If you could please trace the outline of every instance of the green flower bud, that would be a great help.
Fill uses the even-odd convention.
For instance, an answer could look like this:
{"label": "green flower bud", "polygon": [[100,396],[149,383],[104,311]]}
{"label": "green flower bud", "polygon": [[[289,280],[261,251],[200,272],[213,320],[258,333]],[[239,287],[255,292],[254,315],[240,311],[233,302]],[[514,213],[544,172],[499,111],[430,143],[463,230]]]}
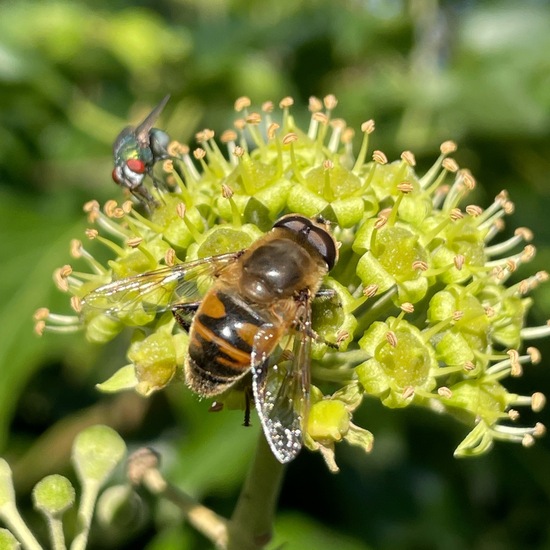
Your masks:
{"label": "green flower bud", "polygon": [[455,289],[453,287],[447,287],[447,289],[436,293],[430,300],[428,311],[428,321],[433,324],[442,321],[451,317],[454,312],[461,308],[458,307],[456,293],[451,291]]}
{"label": "green flower bud", "polygon": [[[203,242],[198,247],[196,253],[196,258],[206,258],[220,254],[231,252],[236,252],[247,248],[262,235],[255,225],[247,224],[239,228],[227,227],[215,227],[205,234]],[[187,259],[195,259],[195,254]]]}
{"label": "green flower bud", "polygon": [[138,381],[136,388],[138,392],[144,395],[148,395],[152,392],[165,387],[171,380],[175,374],[178,366],[176,349],[172,335],[164,332],[155,332],[143,340],[133,342],[128,352],[128,358],[134,364],[136,377]]}
{"label": "green flower bud", "polygon": [[232,220],[233,216],[233,210],[235,207],[240,216],[244,213],[251,198],[250,196],[240,194],[236,192],[231,196],[231,200],[220,194],[215,200],[215,209],[225,220]]}
{"label": "green flower bud", "polygon": [[469,362],[473,362],[475,357],[472,349],[464,336],[460,333],[453,331],[447,331],[441,339],[437,343],[435,347],[437,360],[449,366],[457,365],[458,366],[463,366]]}
{"label": "green flower bud", "polygon": [[143,502],[135,492],[130,485],[115,485],[104,490],[99,497],[96,506],[96,516],[100,524],[105,528],[113,526],[119,529],[133,532],[142,524],[145,518]]}
{"label": "green flower bud", "polygon": [[106,315],[97,315],[87,321],[86,328],[86,338],[91,342],[100,344],[108,342],[117,336],[124,327],[123,323],[120,320],[112,318]]}
{"label": "green flower bud", "polygon": [[419,230],[426,232],[428,217],[433,213],[433,205],[431,197],[426,193],[419,190],[417,181],[412,180],[412,176],[407,181],[412,183],[414,187],[414,191],[406,196],[398,206],[398,216],[400,220]]}
{"label": "green flower bud", "polygon": [[184,249],[193,243],[195,239],[191,227],[202,227],[203,221],[200,212],[195,208],[190,208],[185,211],[185,220],[177,214],[177,205],[174,203],[172,211],[167,208],[161,209],[157,209],[157,211],[162,210],[162,213],[169,212],[170,216],[164,220],[163,235],[167,242],[176,247]]}
{"label": "green flower bud", "polygon": [[504,412],[507,408],[509,403],[508,394],[499,382],[478,380],[465,380],[451,386],[452,395],[445,401],[446,405],[467,411],[473,418],[482,419],[487,425],[492,425],[506,416]]}
{"label": "green flower bud", "polygon": [[528,298],[520,298],[516,296],[506,296],[500,303],[498,307],[492,323],[492,331],[491,335],[494,342],[502,345],[508,348],[516,348],[520,346],[521,340],[521,330],[524,326],[527,314],[532,304],[532,300]]}
{"label": "green flower bud", "polygon": [[116,279],[120,279],[140,273],[150,271],[156,268],[157,264],[151,261],[151,257],[145,254],[140,249],[132,249],[125,255],[119,258],[115,261],[110,261],[110,266]]}
{"label": "green flower bud", "polygon": [[[427,260],[427,255],[424,249],[418,242],[418,237],[408,229],[400,227],[384,227],[378,233],[375,240],[376,244],[375,248],[372,252],[385,269],[389,273],[395,278],[398,284],[420,277],[419,273],[414,267],[414,262]],[[407,299],[406,301],[414,302],[419,300],[411,300]],[[427,288],[427,284],[425,284],[423,289]],[[418,299],[424,296],[422,294]]]}
{"label": "green flower bud", "polygon": [[35,485],[32,493],[34,506],[44,514],[48,516],[59,517],[66,511],[74,505],[75,499],[75,491],[70,481],[63,476],[55,474],[44,478]]}
{"label": "green flower bud", "polygon": [[120,436],[112,429],[106,426],[101,425],[97,425],[86,429],[77,436],[73,445],[72,454],[72,460],[76,471],[82,484],[88,481],[93,482],[101,485],[110,475],[115,467],[120,463],[126,451],[126,445]]}

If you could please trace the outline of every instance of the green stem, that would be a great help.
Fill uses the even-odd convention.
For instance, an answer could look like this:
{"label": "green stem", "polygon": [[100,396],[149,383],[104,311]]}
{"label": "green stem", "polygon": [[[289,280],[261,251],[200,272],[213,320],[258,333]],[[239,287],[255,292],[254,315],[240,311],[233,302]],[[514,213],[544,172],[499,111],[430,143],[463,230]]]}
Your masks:
{"label": "green stem", "polygon": [[80,529],[77,535],[74,539],[71,545],[71,550],[85,550],[87,543],[95,505],[100,488],[100,484],[96,481],[86,480],[82,485],[82,494],[77,517]]}
{"label": "green stem", "polygon": [[20,515],[14,503],[9,502],[3,505],[1,516],[6,525],[22,545],[25,550],[43,550],[41,545],[38,542]]}
{"label": "green stem", "polygon": [[212,511],[199,503],[192,497],[168,483],[164,478],[158,468],[159,462],[159,456],[149,448],[143,448],[133,453],[128,462],[128,476],[133,485],[143,485],[152,495],[165,498],[177,506],[182,512],[187,521],[198,531],[211,541],[215,547],[221,550],[226,549],[227,539],[227,520]]}
{"label": "green stem", "polygon": [[262,432],[258,444],[255,455],[232,516],[229,525],[227,550],[258,550],[264,547],[271,539],[275,512],[280,488],[284,472],[284,466],[276,460]]}
{"label": "green stem", "polygon": [[158,469],[150,469],[145,474],[142,481],[143,485],[153,494],[158,496],[162,496],[178,506],[183,513],[189,523],[198,531],[206,537],[218,548],[223,549],[226,547],[227,534],[227,521],[223,518],[215,513],[210,509],[202,505],[190,496],[165,481]]}
{"label": "green stem", "polygon": [[48,519],[48,525],[50,533],[50,538],[52,545],[52,550],[66,550],[66,547],[63,529],[63,524],[60,518],[51,516]]}
{"label": "green stem", "polygon": [[[316,379],[328,382],[333,382],[345,385],[353,381],[354,371],[350,366],[351,362],[346,362],[345,367],[340,363],[337,368],[332,368],[320,365],[316,365],[314,369],[314,375]],[[370,357],[363,351],[361,355],[364,361]]]}
{"label": "green stem", "polygon": [[393,306],[393,303],[391,299],[393,295],[397,293],[397,287],[396,285],[387,291],[373,304],[365,308],[364,305],[360,306],[355,313],[355,315],[358,321],[358,324],[355,330],[355,334],[361,334],[375,321],[381,316],[382,312],[386,311],[388,308]]}
{"label": "green stem", "polygon": [[280,486],[283,478],[284,468],[275,458],[262,432],[255,455],[230,521],[218,515],[166,481],[158,469],[158,457],[149,449],[141,449],[130,458],[128,472],[130,480],[136,485],[141,484],[153,495],[167,499],[178,506],[189,523],[206,537],[220,550],[260,550],[271,540],[273,523]]}

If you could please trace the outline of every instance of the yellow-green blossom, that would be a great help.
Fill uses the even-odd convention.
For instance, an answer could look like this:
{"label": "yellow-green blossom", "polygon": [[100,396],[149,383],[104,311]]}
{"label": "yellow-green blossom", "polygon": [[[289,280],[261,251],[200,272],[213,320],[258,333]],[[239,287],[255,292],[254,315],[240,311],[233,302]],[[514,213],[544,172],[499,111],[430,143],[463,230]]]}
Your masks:
{"label": "yellow-green blossom", "polygon": [[[449,156],[457,149],[453,142],[442,143],[440,156],[424,176],[416,173],[414,155],[407,150],[393,163],[380,151],[369,152],[369,137],[375,129],[372,119],[361,125],[362,140],[354,152],[354,130],[332,115],[338,101],[331,95],[322,100],[311,98],[309,128],[299,128],[292,114],[293,99],[286,97],[279,102],[279,112],[271,101],[254,111],[248,98],[239,98],[234,105],[238,115],[234,128],[223,132],[218,140],[209,128],[198,133],[195,150],[174,141],[168,148],[172,158],[154,171],[162,184],[147,188],[157,205],[144,211],[130,201],[86,204],[89,246],[73,240],[71,253],[82,272],[65,265],[54,273],[58,287],[72,296],[73,316],[56,315],[43,308],[36,313],[37,331],[83,331],[88,339],[103,344],[128,327],[135,332],[127,354],[129,363],[99,388],[107,392],[133,388],[145,396],[180,378],[187,345],[187,332],[168,314],[158,314],[169,306],[170,288],[142,300],[136,293],[133,307],[115,319],[106,311],[81,313],[80,302],[90,291],[115,279],[169,267],[179,263],[246,248],[270,228],[277,217],[290,212],[327,219],[340,246],[338,263],[322,286],[332,290],[313,302],[313,327],[320,337],[313,345],[311,404],[304,441],[310,449],[320,451],[334,470],[334,444],[344,440],[370,451],[373,435],[352,423],[357,406],[369,407],[366,397],[377,398],[388,407],[424,406],[456,416],[471,430],[455,453],[461,457],[485,452],[495,440],[520,441],[527,446],[544,431],[543,426],[515,427],[519,414],[515,407],[527,405],[539,411],[545,398],[538,392],[529,397],[510,394],[503,383],[506,377],[521,375],[523,365],[540,361],[536,347],[526,347],[526,340],[549,335],[550,327],[526,328],[526,315],[531,303],[528,293],[548,276],[543,271],[507,287],[508,276],[533,257],[532,234],[522,227],[507,242],[491,243],[514,206],[503,191],[486,210],[466,201],[477,182]],[[96,260],[92,251],[97,243],[108,248],[113,258],[105,266]],[[236,401],[231,394],[220,399],[233,407]],[[339,350],[329,348],[324,342],[337,343]]]}

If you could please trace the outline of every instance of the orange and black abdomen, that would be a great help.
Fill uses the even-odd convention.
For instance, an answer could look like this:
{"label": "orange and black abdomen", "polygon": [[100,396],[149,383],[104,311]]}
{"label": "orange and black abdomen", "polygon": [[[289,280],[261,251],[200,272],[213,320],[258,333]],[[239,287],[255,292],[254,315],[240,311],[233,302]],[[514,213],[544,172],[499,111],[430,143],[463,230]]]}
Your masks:
{"label": "orange and black abdomen", "polygon": [[236,294],[227,289],[213,288],[205,297],[194,318],[191,329],[186,370],[187,383],[194,391],[204,396],[215,395],[224,391],[251,368],[250,357],[254,343],[254,338],[261,327],[269,323],[267,319],[253,309]]}

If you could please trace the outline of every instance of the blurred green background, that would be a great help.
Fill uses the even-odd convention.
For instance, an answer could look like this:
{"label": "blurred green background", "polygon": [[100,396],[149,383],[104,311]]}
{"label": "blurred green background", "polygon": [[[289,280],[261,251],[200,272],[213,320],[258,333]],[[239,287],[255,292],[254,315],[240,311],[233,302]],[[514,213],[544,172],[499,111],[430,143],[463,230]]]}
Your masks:
{"label": "blurred green background", "polygon": [[[162,453],[167,476],[221,513],[230,513],[257,437],[257,428],[240,429],[241,413],[206,414],[206,405],[178,386],[145,401],[133,395],[102,397],[93,388],[124,362],[122,343],[96,348],[77,337],[49,335],[39,339],[33,335],[31,314],[40,305],[68,313],[67,299],[52,285],[52,269],[69,262],[68,240],[81,237],[86,224],[81,208],[85,200],[123,197],[111,180],[111,146],[121,127],[138,119],[167,93],[173,94],[159,125],[183,142],[190,142],[196,130],[209,126],[219,133],[232,125],[234,99],[248,94],[256,104],[290,95],[305,108],[309,96],[334,93],[340,101],[336,113],[355,128],[371,117],[378,127],[370,143],[393,160],[406,148],[415,152],[421,172],[436,157],[441,141],[453,138],[460,146],[455,158],[474,173],[479,184],[472,201],[486,207],[501,189],[507,188],[517,206],[506,231],[525,225],[535,231],[538,253],[533,263],[521,269],[520,278],[550,265],[550,3],[546,0],[505,1],[251,0],[33,1],[3,0],[0,11],[0,452],[14,469],[21,506],[33,521],[28,491],[38,479],[51,472],[70,474],[68,455],[73,436],[87,424],[104,422],[117,428],[131,447],[151,443]],[[329,475],[319,455],[304,453],[289,468],[282,491],[276,541],[287,548],[476,549],[550,548],[550,442],[544,439],[531,449],[499,444],[487,457],[457,461],[451,453],[467,431],[451,419],[416,410],[387,411],[371,400],[362,406],[359,423],[376,433],[372,456],[342,445],[336,451],[341,474]],[[145,520],[116,528],[102,528],[93,548],[201,549],[206,541],[182,524],[172,507],[151,502]],[[541,340],[542,364],[528,368],[521,379],[507,381],[507,389],[527,395],[550,388],[550,344]],[[550,285],[535,291],[530,325],[544,324],[550,310]],[[522,423],[548,422],[548,412],[537,415],[522,411]]]}

